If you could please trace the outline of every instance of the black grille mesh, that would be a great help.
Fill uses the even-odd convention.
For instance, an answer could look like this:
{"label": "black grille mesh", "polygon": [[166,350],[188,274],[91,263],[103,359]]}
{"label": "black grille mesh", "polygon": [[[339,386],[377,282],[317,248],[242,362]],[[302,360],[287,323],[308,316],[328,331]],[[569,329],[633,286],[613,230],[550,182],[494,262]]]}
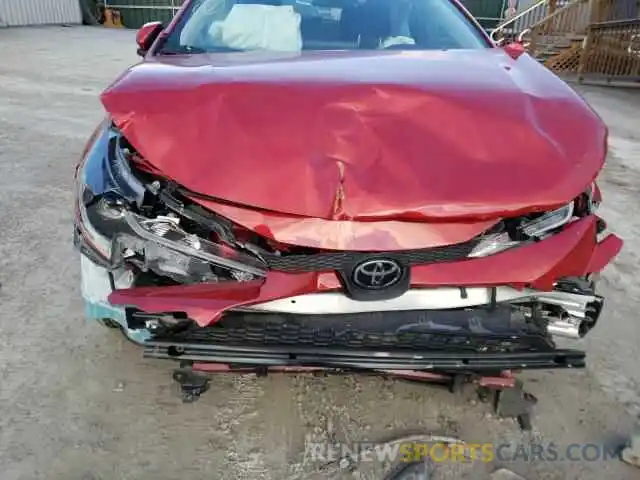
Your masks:
{"label": "black grille mesh", "polygon": [[[203,328],[194,327],[180,333],[156,336],[154,340],[168,340],[193,344],[237,345],[247,346],[314,347],[321,348],[401,350],[420,351],[499,352],[547,351],[553,348],[544,332],[525,323],[514,322],[510,309],[498,309],[492,312],[481,310],[473,311],[381,312],[328,315],[269,314],[242,312],[228,312],[218,324]],[[469,325],[481,322],[483,332],[475,332]],[[432,321],[442,327],[430,327]]]}
{"label": "black grille mesh", "polygon": [[333,270],[344,271],[365,260],[375,258],[382,258],[395,260],[402,264],[410,266],[459,260],[467,257],[478,243],[477,238],[468,242],[447,246],[431,248],[389,252],[325,252],[309,254],[275,255],[269,255],[263,256],[270,269],[274,270],[292,272],[306,272],[329,271]]}
{"label": "black grille mesh", "polygon": [[178,336],[171,339],[188,343],[223,344],[250,346],[278,346],[357,349],[392,349],[424,351],[489,352],[507,352],[544,351],[548,349],[547,340],[540,335],[511,336],[503,335],[492,336],[475,334],[438,334],[423,332],[411,332],[403,333],[362,331],[346,328],[339,331],[322,331],[294,326],[268,326],[263,329],[255,327],[233,328],[214,328],[192,331],[190,335]]}

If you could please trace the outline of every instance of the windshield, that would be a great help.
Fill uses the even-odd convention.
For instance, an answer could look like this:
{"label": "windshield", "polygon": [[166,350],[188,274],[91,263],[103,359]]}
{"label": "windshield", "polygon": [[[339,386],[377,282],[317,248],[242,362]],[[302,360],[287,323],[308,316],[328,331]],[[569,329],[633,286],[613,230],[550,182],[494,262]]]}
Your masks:
{"label": "windshield", "polygon": [[193,0],[161,47],[159,53],[189,53],[249,51],[259,50],[293,52],[304,50],[343,50],[376,49],[428,50],[488,48],[489,44],[478,29],[451,0]]}

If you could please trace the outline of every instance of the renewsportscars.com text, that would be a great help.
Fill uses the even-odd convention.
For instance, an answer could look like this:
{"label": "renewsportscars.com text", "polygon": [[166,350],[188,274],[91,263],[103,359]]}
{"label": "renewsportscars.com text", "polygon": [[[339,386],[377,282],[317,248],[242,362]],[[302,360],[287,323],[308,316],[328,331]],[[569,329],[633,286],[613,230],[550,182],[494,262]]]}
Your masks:
{"label": "renewsportscars.com text", "polygon": [[546,462],[596,462],[612,460],[619,460],[619,448],[608,445],[593,443],[577,443],[566,445],[560,445],[553,443],[530,443],[526,444],[510,443],[447,444],[443,443],[366,443],[332,443],[306,442],[305,459],[320,462],[333,462],[345,458],[354,458],[360,461],[395,462],[400,461],[409,462],[427,459],[437,462],[467,462],[478,461],[487,463],[497,461],[505,463],[522,461],[529,462],[541,461]]}

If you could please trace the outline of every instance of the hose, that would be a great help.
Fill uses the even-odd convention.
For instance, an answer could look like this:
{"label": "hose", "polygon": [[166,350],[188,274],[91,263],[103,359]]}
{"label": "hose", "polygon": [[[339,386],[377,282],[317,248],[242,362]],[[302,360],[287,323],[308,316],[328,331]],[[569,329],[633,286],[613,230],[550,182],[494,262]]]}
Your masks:
{"label": "hose", "polygon": [[79,0],[82,14],[83,25],[98,25],[104,23],[104,12],[105,6],[101,1],[97,0]]}

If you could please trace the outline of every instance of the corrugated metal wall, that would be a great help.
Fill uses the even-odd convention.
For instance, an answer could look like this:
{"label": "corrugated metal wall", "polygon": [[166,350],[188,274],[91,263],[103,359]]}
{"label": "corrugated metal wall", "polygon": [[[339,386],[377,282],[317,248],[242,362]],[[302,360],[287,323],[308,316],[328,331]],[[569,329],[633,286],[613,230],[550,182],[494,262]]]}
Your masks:
{"label": "corrugated metal wall", "polygon": [[5,26],[37,25],[56,24],[78,24],[82,22],[82,17],[79,2],[78,0],[0,0],[0,25]]}

